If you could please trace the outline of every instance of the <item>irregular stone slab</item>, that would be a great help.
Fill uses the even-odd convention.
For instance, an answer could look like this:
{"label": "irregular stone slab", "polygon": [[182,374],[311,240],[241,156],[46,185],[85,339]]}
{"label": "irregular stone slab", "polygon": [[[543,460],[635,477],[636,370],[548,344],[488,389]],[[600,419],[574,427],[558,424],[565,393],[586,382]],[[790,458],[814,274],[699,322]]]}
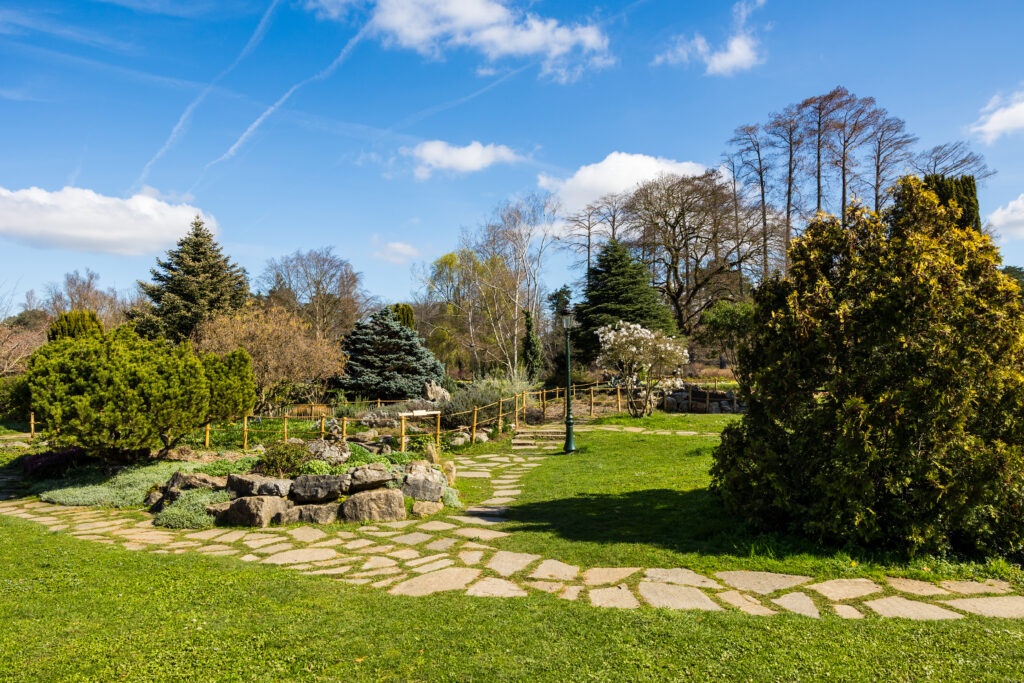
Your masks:
{"label": "irregular stone slab", "polygon": [[564,584],[560,582],[548,581],[528,581],[524,584],[532,588],[553,594],[558,592],[563,588]]}
{"label": "irregular stone slab", "polygon": [[340,538],[332,538],[327,540],[315,543],[310,547],[330,547],[342,544],[346,541]]}
{"label": "irregular stone slab", "polygon": [[[372,463],[361,466],[351,469],[348,473],[351,478],[350,486],[350,490],[354,492],[376,489],[386,486],[388,482],[392,481],[396,478],[383,463]],[[394,490],[400,493],[402,491]]]}
{"label": "irregular stone slab", "polygon": [[482,504],[487,505],[503,505],[509,503],[514,502],[515,498],[509,497],[496,497],[486,500],[482,501]]}
{"label": "irregular stone slab", "polygon": [[483,555],[483,551],[476,551],[471,550],[459,552],[459,559],[465,564],[470,565],[478,564],[482,559]]}
{"label": "irregular stone slab", "polygon": [[184,538],[199,540],[211,540],[219,536],[227,533],[227,531],[220,529],[210,529],[203,531],[187,534]]}
{"label": "irregular stone slab", "polygon": [[456,474],[457,478],[490,478],[492,473],[485,471],[479,471],[459,470]]}
{"label": "irregular stone slab", "polygon": [[354,552],[361,554],[383,554],[393,549],[394,545],[371,545],[363,548],[355,549]]}
{"label": "irregular stone slab", "polygon": [[419,552],[410,548],[405,548],[388,553],[390,556],[402,560],[408,560],[417,558],[420,556]]}
{"label": "irregular stone slab", "polygon": [[592,568],[585,571],[583,575],[583,580],[585,584],[590,586],[607,584],[619,582],[630,576],[640,570],[640,568],[628,568]]}
{"label": "irregular stone slab", "polygon": [[379,569],[380,568],[397,566],[397,562],[393,559],[385,557],[373,556],[368,559],[362,566],[363,570]]}
{"label": "irregular stone slab", "polygon": [[370,571],[363,571],[350,575],[354,578],[368,578],[398,574],[402,573],[401,569],[394,567],[382,568]]}
{"label": "irregular stone slab", "polygon": [[673,609],[691,609],[711,611],[722,611],[722,608],[715,603],[706,595],[697,588],[657,582],[641,581],[638,587],[638,593],[653,607]]}
{"label": "irregular stone slab", "polygon": [[477,524],[492,525],[501,523],[500,521],[484,517],[464,516],[450,516],[449,519],[455,520],[467,524]]}
{"label": "irregular stone slab", "polygon": [[457,539],[445,538],[443,539],[439,539],[425,545],[424,548],[431,550],[446,550],[450,548],[458,542]]}
{"label": "irregular stone slab", "polygon": [[461,547],[465,549],[495,550],[490,546],[471,541],[465,541]]}
{"label": "irregular stone slab", "polygon": [[261,559],[257,555],[251,554],[247,554],[239,558],[243,561],[247,562],[251,562]]}
{"label": "irregular stone slab", "polygon": [[456,529],[453,533],[463,537],[488,541],[508,536],[510,534],[490,529],[467,527]]}
{"label": "irregular stone slab", "polygon": [[358,539],[345,544],[344,546],[346,549],[353,550],[364,548],[374,545],[375,543],[374,541],[367,539]]}
{"label": "irregular stone slab", "polygon": [[393,595],[420,596],[428,595],[440,592],[462,590],[478,577],[481,570],[472,568],[452,567],[415,577],[396,585],[388,592]]}
{"label": "irregular stone slab", "polygon": [[406,512],[404,500],[401,490],[385,488],[381,489],[361,491],[349,497],[344,503],[342,507],[344,518],[351,521],[398,521],[406,519]]}
{"label": "irregular stone slab", "polygon": [[148,545],[140,543],[128,542],[129,543],[124,543],[122,547],[127,550],[135,551],[147,549]]}
{"label": "irregular stone slab", "polygon": [[272,478],[254,474],[229,474],[227,480],[227,489],[240,498],[249,497],[288,497],[292,484],[292,480]]}
{"label": "irregular stone slab", "polygon": [[291,507],[291,503],[287,499],[282,497],[266,495],[267,496],[258,496],[240,497],[231,502],[227,508],[221,511],[217,518],[218,523],[229,525],[253,527],[267,527],[275,516],[283,513]]}
{"label": "irregular stone slab", "polygon": [[205,554],[212,554],[220,552],[227,550],[233,550],[230,546],[219,544],[211,544],[213,545],[204,546],[197,549],[197,552]]}
{"label": "irregular stone slab", "polygon": [[840,618],[847,619],[862,619],[865,617],[862,613],[852,606],[843,604],[833,604],[832,608]]}
{"label": "irregular stone slab", "polygon": [[169,544],[165,547],[168,549],[184,548],[191,547],[196,547],[202,544],[197,541],[180,541],[173,543]]}
{"label": "irregular stone slab", "polygon": [[925,581],[904,578],[886,577],[886,581],[895,589],[901,592],[922,596],[944,595],[948,595],[949,592],[935,584]]}
{"label": "irregular stone slab", "polygon": [[806,586],[806,588],[813,590],[833,601],[848,600],[883,591],[882,588],[870,580],[862,578],[854,579],[834,579]]}
{"label": "irregular stone slab", "polygon": [[260,548],[254,550],[254,552],[262,554],[273,554],[292,549],[293,545],[290,543],[280,543],[277,544]]}
{"label": "irregular stone slab", "polygon": [[509,508],[502,506],[473,506],[467,508],[464,512],[468,515],[480,515],[490,517],[503,517]]}
{"label": "irregular stone slab", "polygon": [[932,620],[961,619],[963,615],[932,604],[908,599],[897,596],[892,596],[864,602],[864,604],[881,616],[885,617],[904,618],[914,620]]}
{"label": "irregular stone slab", "polygon": [[288,531],[288,534],[293,538],[299,541],[308,543],[318,541],[327,535],[322,531],[313,527],[303,526]]}
{"label": "irregular stone slab", "polygon": [[737,589],[766,595],[775,591],[794,587],[811,580],[811,577],[767,572],[741,570],[743,571],[725,571],[716,573],[715,576],[727,584]]}
{"label": "irregular stone slab", "polygon": [[444,531],[455,528],[457,525],[435,520],[420,525],[416,528],[426,531]]}
{"label": "irregular stone slab", "polygon": [[748,614],[756,616],[770,616],[776,613],[749,596],[734,590],[717,593],[717,597],[726,603]]}
{"label": "irregular stone slab", "polygon": [[571,565],[555,560],[544,560],[529,577],[533,579],[565,581],[571,581],[576,578],[579,572],[579,567]]}
{"label": "irregular stone slab", "polygon": [[358,562],[358,558],[346,557],[340,557],[332,559],[320,561],[316,561],[309,563],[313,566],[321,567],[328,566],[335,566],[341,564]]}
{"label": "irregular stone slab", "polygon": [[289,495],[298,504],[310,504],[330,502],[336,500],[350,488],[351,478],[347,475],[303,475],[296,478],[292,484]]}
{"label": "irregular stone slab", "polygon": [[394,576],[388,577],[378,581],[372,583],[371,585],[376,588],[384,587],[392,584],[406,577],[406,574],[399,574]]}
{"label": "irregular stone slab", "polygon": [[390,537],[395,536],[401,533],[400,531],[396,530],[390,530],[388,531],[362,531],[362,533],[373,536],[377,537],[386,538]]}
{"label": "irregular stone slab", "polygon": [[[252,548],[257,548],[271,543],[275,543],[284,540],[281,536],[274,533],[250,533],[244,537],[243,542],[246,545]],[[188,536],[185,538],[190,538],[193,536]]]}
{"label": "irregular stone slab", "polygon": [[415,572],[420,573],[426,573],[435,571],[455,564],[454,560],[450,559],[441,559],[437,561],[410,568]]}
{"label": "irregular stone slab", "polygon": [[448,557],[449,556],[443,553],[423,557],[406,562],[406,566],[413,567]]}
{"label": "irregular stone slab", "polygon": [[654,568],[646,570],[645,577],[657,582],[679,584],[679,585],[701,587],[717,589],[722,589],[722,586],[715,581],[709,578],[696,573],[691,570],[683,568],[662,569]]}
{"label": "irregular stone slab", "polygon": [[615,587],[596,589],[591,589],[588,594],[591,602],[594,606],[601,607],[628,609],[633,609],[639,607],[639,603],[627,586],[624,584]]}
{"label": "irregular stone slab", "polygon": [[966,581],[954,581],[952,580],[939,582],[942,587],[952,592],[962,594],[1007,593],[1011,590],[1010,584],[1004,581],[989,579],[984,582]]}
{"label": "irregular stone slab", "polygon": [[240,540],[246,536],[247,532],[243,531],[232,531],[224,535],[217,537],[218,543],[232,543],[236,542]]}
{"label": "irregular stone slab", "polygon": [[792,612],[813,618],[819,618],[820,614],[818,609],[811,598],[803,592],[793,592],[772,600],[772,602]]}
{"label": "irregular stone slab", "polygon": [[483,597],[524,597],[528,593],[514,583],[505,579],[490,577],[485,577],[468,588],[466,594],[470,596]]}
{"label": "irregular stone slab", "polygon": [[304,562],[320,561],[334,558],[338,555],[333,549],[327,548],[303,548],[305,549],[292,550],[278,553],[264,559],[262,563],[273,564],[294,564]]}
{"label": "irregular stone slab", "polygon": [[306,575],[339,575],[349,571],[352,569],[352,565],[346,565],[344,566],[338,566],[311,571],[303,572]]}
{"label": "irregular stone slab", "polygon": [[387,522],[383,522],[381,526],[385,526],[397,529],[401,529],[416,522],[416,520],[405,520],[403,521]]}
{"label": "irregular stone slab", "polygon": [[987,617],[1024,619],[1024,596],[1006,596],[944,600],[943,603],[960,610]]}
{"label": "irregular stone slab", "polygon": [[541,559],[541,556],[537,555],[504,551],[499,551],[494,554],[486,566],[490,569],[506,577],[524,569],[534,562]]}
{"label": "irregular stone slab", "polygon": [[407,545],[415,545],[434,538],[431,535],[418,532],[410,533],[393,537],[388,540]]}
{"label": "irregular stone slab", "polygon": [[522,494],[522,489],[495,489],[494,491],[495,495],[500,496],[506,496],[511,497],[518,496]]}

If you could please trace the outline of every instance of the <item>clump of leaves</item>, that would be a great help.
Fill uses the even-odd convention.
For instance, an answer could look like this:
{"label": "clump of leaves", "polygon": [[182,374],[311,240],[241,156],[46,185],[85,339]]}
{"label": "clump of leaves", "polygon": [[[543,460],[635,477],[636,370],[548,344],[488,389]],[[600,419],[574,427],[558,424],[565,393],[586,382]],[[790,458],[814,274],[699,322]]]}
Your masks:
{"label": "clump of leaves", "polygon": [[154,525],[167,528],[184,529],[199,529],[213,526],[215,521],[213,516],[207,513],[205,508],[209,505],[228,501],[231,497],[227,491],[218,491],[207,489],[193,489],[183,491],[178,499],[155,515],[153,521]]}
{"label": "clump of leaves", "polygon": [[311,455],[304,445],[284,443],[276,443],[266,450],[259,458],[252,471],[268,476],[292,478],[300,474],[304,464],[311,459]]}

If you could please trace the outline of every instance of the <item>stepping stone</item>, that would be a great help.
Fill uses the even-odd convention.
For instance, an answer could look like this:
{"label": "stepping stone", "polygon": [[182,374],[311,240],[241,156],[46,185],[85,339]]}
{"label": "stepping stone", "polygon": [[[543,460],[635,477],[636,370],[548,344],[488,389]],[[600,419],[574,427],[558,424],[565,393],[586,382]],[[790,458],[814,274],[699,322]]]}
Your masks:
{"label": "stepping stone", "polygon": [[472,549],[491,550],[495,550],[490,546],[471,541],[465,541],[461,547],[464,549]]}
{"label": "stepping stone", "polygon": [[214,544],[212,545],[204,546],[196,550],[196,552],[207,554],[213,554],[224,551],[229,550],[233,550],[230,546],[219,544]]}
{"label": "stepping stone", "polygon": [[722,608],[715,603],[706,595],[697,588],[664,583],[641,581],[638,587],[638,592],[648,603],[654,607],[674,609],[693,609],[711,611],[722,611]]}
{"label": "stepping stone", "polygon": [[943,581],[939,584],[944,588],[952,592],[962,594],[1006,593],[1010,592],[1010,584],[1004,581],[999,581],[992,579],[988,579],[984,583],[971,581]]}
{"label": "stepping stone", "polygon": [[145,548],[149,547],[145,544],[130,542],[123,544],[123,548],[127,550],[135,551],[147,549]]}
{"label": "stepping stone", "polygon": [[430,563],[410,568],[417,573],[426,573],[435,571],[455,564],[454,560],[450,559],[443,559]]}
{"label": "stepping stone", "polygon": [[590,586],[607,584],[619,582],[630,576],[640,570],[640,568],[593,568],[585,571],[583,575],[583,580],[586,585]]}
{"label": "stepping stone", "polygon": [[236,542],[240,540],[244,537],[247,532],[243,531],[232,531],[215,539],[220,543],[231,543]]}
{"label": "stepping stone", "polygon": [[288,531],[288,534],[294,538],[295,540],[308,543],[318,541],[326,537],[326,534],[322,531],[313,527],[307,526],[302,526]]}
{"label": "stepping stone", "polygon": [[361,585],[365,584],[370,583],[372,579],[368,578],[346,578],[339,581],[351,584],[357,585]]}
{"label": "stepping stone", "polygon": [[401,569],[397,567],[390,567],[388,568],[382,568],[370,571],[363,571],[350,575],[354,578],[368,578],[398,574],[402,573]]}
{"label": "stepping stone", "polygon": [[357,539],[346,544],[343,546],[347,549],[354,550],[374,545],[374,541],[367,539]]}
{"label": "stepping stone", "polygon": [[616,587],[597,589],[591,589],[588,594],[591,602],[594,606],[601,607],[628,609],[633,609],[639,607],[639,603],[629,589],[624,583]]}
{"label": "stepping stone", "polygon": [[870,580],[862,578],[855,579],[834,579],[806,586],[806,588],[813,590],[833,601],[848,600],[861,597],[882,591],[882,588]]}
{"label": "stepping stone", "polygon": [[1024,618],[1024,596],[1006,596],[944,600],[943,603],[960,610],[987,617],[1006,618]]}
{"label": "stepping stone", "polygon": [[377,531],[361,532],[367,535],[384,538],[391,537],[402,533],[398,530],[389,530],[387,531]]}
{"label": "stepping stone", "polygon": [[431,550],[446,550],[450,548],[458,542],[456,539],[446,538],[438,539],[424,546],[424,548]]}
{"label": "stepping stone", "polygon": [[490,529],[469,527],[455,529],[453,533],[463,537],[488,541],[508,536],[508,533]]}
{"label": "stepping stone", "polygon": [[257,555],[252,554],[248,554],[241,557],[241,561],[250,562],[256,561],[260,559]]}
{"label": "stepping stone", "polygon": [[532,588],[553,594],[558,592],[563,588],[564,584],[559,582],[547,581],[528,581],[524,584]]}
{"label": "stepping stone", "polygon": [[908,599],[897,596],[892,596],[864,602],[864,605],[870,608],[882,617],[904,618],[914,620],[931,620],[960,619],[963,615],[932,604]]}
{"label": "stepping stone", "polygon": [[379,588],[387,586],[392,584],[399,580],[404,579],[406,575],[402,574],[397,575],[389,577],[372,583],[372,587]]}
{"label": "stepping stone", "polygon": [[372,545],[368,546],[365,546],[361,548],[354,549],[354,552],[361,554],[383,554],[392,550],[396,546],[390,545]]}
{"label": "stepping stone", "polygon": [[457,470],[456,475],[457,478],[490,478],[491,476],[490,472],[480,471],[475,471]]}
{"label": "stepping stone", "polygon": [[327,548],[304,548],[282,552],[263,559],[263,563],[272,564],[291,564],[332,559],[338,555],[333,549]]}
{"label": "stepping stone", "polygon": [[680,585],[702,587],[721,590],[722,586],[713,580],[696,573],[691,570],[683,568],[661,569],[654,568],[646,570],[645,578],[658,582],[679,584]]}
{"label": "stepping stone", "polygon": [[509,497],[496,497],[483,501],[482,500],[482,504],[489,505],[502,505],[516,501],[515,498]]}
{"label": "stepping stone", "polygon": [[949,592],[935,584],[925,581],[904,578],[886,577],[886,581],[896,590],[902,592],[921,596],[948,595]]}
{"label": "stepping stone", "polygon": [[301,572],[305,575],[339,575],[351,570],[353,565],[347,565],[343,566],[339,566],[311,571]]}
{"label": "stepping stone", "polygon": [[465,513],[468,515],[481,515],[489,517],[501,517],[507,512],[508,508],[500,506],[474,506],[466,508]]}
{"label": "stepping stone", "polygon": [[400,529],[415,523],[417,520],[402,520],[404,521],[386,522],[381,523],[382,526],[386,526],[391,528]]}
{"label": "stepping stone", "polygon": [[766,607],[756,600],[738,591],[732,590],[717,594],[717,597],[726,603],[748,614],[756,616],[770,616],[775,614],[774,611]]}
{"label": "stepping stone", "polygon": [[416,528],[426,531],[444,531],[455,528],[457,525],[435,520],[420,525]]}
{"label": "stepping stone", "polygon": [[480,569],[452,567],[416,577],[395,585],[389,592],[392,595],[423,596],[440,592],[462,590],[478,577],[480,573]]}
{"label": "stepping stone", "polygon": [[335,538],[311,544],[310,548],[311,547],[331,547],[339,545],[345,542],[345,539]]}
{"label": "stepping stone", "polygon": [[522,494],[522,489],[495,489],[494,494],[501,496],[518,496]]}
{"label": "stepping stone", "polygon": [[320,567],[335,566],[341,564],[358,562],[358,558],[346,557],[339,557],[334,559],[310,562],[311,565]]}
{"label": "stepping stone", "polygon": [[390,556],[402,560],[411,560],[419,557],[420,553],[410,548],[405,548],[388,553]]}
{"label": "stepping stone", "polygon": [[448,518],[467,524],[477,524],[492,525],[501,523],[500,521],[484,517],[462,516],[452,516]]}
{"label": "stepping stone", "polygon": [[811,598],[803,592],[793,592],[772,600],[772,602],[792,612],[814,618],[819,618],[820,614],[818,609]]}
{"label": "stepping stone", "polygon": [[474,551],[463,551],[459,553],[459,557],[462,562],[467,565],[474,565],[479,563],[482,559],[483,555],[483,551]]}
{"label": "stepping stone", "polygon": [[353,532],[347,531],[340,531],[336,533],[336,537],[344,539],[354,539],[359,537]]}
{"label": "stepping stone", "polygon": [[238,551],[234,549],[229,549],[225,550],[221,550],[208,552],[207,555],[214,556],[220,556],[233,555],[237,553]]}
{"label": "stepping stone", "polygon": [[544,560],[529,577],[533,579],[567,581],[571,581],[576,578],[579,572],[579,567],[571,565],[555,560]]}
{"label": "stepping stone", "polygon": [[524,569],[529,565],[542,558],[538,555],[505,551],[499,551],[494,554],[486,566],[490,569],[506,577]]}
{"label": "stepping stone", "polygon": [[424,533],[414,532],[394,537],[388,540],[407,545],[415,545],[432,539],[434,537]]}
{"label": "stepping stone", "polygon": [[228,532],[222,529],[211,529],[186,535],[184,538],[198,540],[211,540]]}
{"label": "stepping stone", "polygon": [[293,545],[290,543],[281,543],[270,546],[252,549],[257,553],[264,554],[269,554],[267,555],[278,553],[292,549]]}
{"label": "stepping stone", "polygon": [[172,549],[192,547],[200,546],[202,544],[197,541],[180,541],[178,542],[172,543],[165,546],[168,549]]}
{"label": "stepping stone", "polygon": [[385,557],[374,556],[369,558],[362,566],[362,569],[367,570],[396,566],[397,562],[393,559]]}
{"label": "stepping stone", "polygon": [[759,593],[765,595],[776,591],[794,587],[811,580],[811,577],[756,571],[725,571],[716,573],[715,576],[729,585],[740,590]]}
{"label": "stepping stone", "polygon": [[840,618],[847,619],[862,619],[865,617],[862,613],[852,606],[843,604],[833,604],[832,608]]}
{"label": "stepping stone", "polygon": [[442,558],[446,558],[449,556],[444,553],[440,553],[425,557],[423,557],[409,561],[405,563],[407,566],[412,567],[420,565],[438,560]]}
{"label": "stepping stone", "polygon": [[256,539],[252,539],[251,536],[247,536],[243,541],[244,545],[254,549],[260,548],[268,545],[281,543],[284,539],[281,536],[263,537]]}
{"label": "stepping stone", "polygon": [[505,579],[490,577],[486,577],[471,586],[467,589],[466,594],[470,596],[483,597],[524,597],[528,593],[514,583]]}

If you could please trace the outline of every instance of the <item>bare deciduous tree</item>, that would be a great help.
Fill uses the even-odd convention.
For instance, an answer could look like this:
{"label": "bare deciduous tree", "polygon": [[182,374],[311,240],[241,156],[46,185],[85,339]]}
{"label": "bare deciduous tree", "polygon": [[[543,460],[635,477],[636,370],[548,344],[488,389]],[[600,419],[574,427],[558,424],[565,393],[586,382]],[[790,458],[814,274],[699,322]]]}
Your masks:
{"label": "bare deciduous tree", "polygon": [[817,213],[824,210],[824,185],[827,156],[835,125],[835,115],[837,110],[850,96],[849,90],[842,87],[837,87],[828,93],[808,98],[799,104],[799,109],[803,114],[806,138],[811,149]]}
{"label": "bare deciduous tree", "polygon": [[845,213],[848,205],[849,191],[858,164],[857,151],[867,140],[881,116],[880,110],[876,108],[874,97],[861,98],[849,93],[840,102],[834,114],[833,141],[829,148],[829,161],[837,170],[841,187],[839,209],[841,221],[845,222]]}
{"label": "bare deciduous tree", "polygon": [[959,141],[951,143],[947,143],[935,146],[918,154],[912,161],[913,168],[921,175],[929,175],[936,174],[949,176],[972,175],[979,181],[993,176],[996,172],[987,166],[983,156],[970,150],[966,142]]}
{"label": "bare deciduous tree", "polygon": [[730,143],[736,146],[741,165],[742,176],[746,182],[753,184],[758,194],[762,228],[762,270],[765,277],[770,271],[770,254],[769,247],[770,235],[768,215],[769,211],[768,193],[772,168],[771,149],[764,130],[760,125],[745,125],[737,128]]}
{"label": "bare deciduous tree", "polygon": [[788,272],[788,254],[791,242],[793,229],[793,217],[797,207],[799,195],[799,173],[802,166],[805,140],[805,128],[798,105],[790,105],[780,112],[772,114],[766,128],[770,145],[775,149],[780,161],[785,222],[784,251],[786,255],[784,263],[784,272]]}
{"label": "bare deciduous tree", "polygon": [[892,187],[901,171],[906,169],[912,158],[911,148],[919,139],[906,131],[905,121],[893,116],[881,116],[872,129],[867,141],[870,158],[870,173],[864,183],[873,197],[873,208],[877,213],[883,209],[888,195],[888,190]]}

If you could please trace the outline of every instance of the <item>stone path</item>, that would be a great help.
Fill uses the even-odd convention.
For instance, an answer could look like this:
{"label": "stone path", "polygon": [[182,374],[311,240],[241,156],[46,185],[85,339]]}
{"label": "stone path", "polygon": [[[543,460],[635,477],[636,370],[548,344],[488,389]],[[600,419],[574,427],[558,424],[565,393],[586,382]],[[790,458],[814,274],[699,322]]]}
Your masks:
{"label": "stone path", "polygon": [[337,531],[311,526],[253,530],[218,528],[199,531],[175,531],[155,528],[149,513],[60,506],[15,497],[13,478],[0,474],[0,514],[19,517],[80,539],[115,546],[130,551],[163,554],[199,553],[282,567],[307,575],[389,591],[392,595],[417,596],[452,592],[483,599],[522,599],[543,593],[604,608],[633,609],[642,608],[744,613],[756,618],[787,614],[802,618],[900,618],[918,620],[960,619],[968,615],[1024,619],[1024,598],[1003,581],[944,581],[940,583],[893,577],[880,582],[865,578],[846,578],[815,582],[811,577],[758,571],[723,571],[707,577],[684,567],[582,567],[503,546],[513,533],[505,530],[506,512],[528,486],[528,475],[561,446],[561,433],[553,430],[532,430],[518,434],[511,455],[456,456],[459,478],[488,479],[492,496],[476,507],[446,512],[428,519],[374,524]]}

